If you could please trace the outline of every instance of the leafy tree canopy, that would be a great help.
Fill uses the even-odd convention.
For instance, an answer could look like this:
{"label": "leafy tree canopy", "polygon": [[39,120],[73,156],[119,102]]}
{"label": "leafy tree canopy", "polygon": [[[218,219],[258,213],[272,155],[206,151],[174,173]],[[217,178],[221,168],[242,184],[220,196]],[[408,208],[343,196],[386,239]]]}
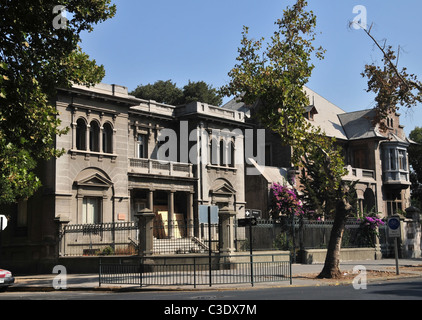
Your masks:
{"label": "leafy tree canopy", "polygon": [[[111,5],[109,0],[63,0],[59,3],[64,6],[69,19],[65,19],[63,12],[57,10],[58,1],[48,0],[24,0],[20,1],[0,0],[0,7],[0,100],[0,203],[12,202],[18,198],[31,196],[41,185],[39,178],[34,173],[38,160],[58,156],[63,152],[55,149],[55,136],[66,132],[66,129],[62,129],[54,106],[51,102],[55,97],[57,87],[67,88],[73,84],[92,85],[101,81],[105,74],[103,66],[99,66],[84,53],[79,46],[81,32],[86,31],[91,32],[94,25],[114,16],[116,10],[115,5]],[[52,24],[55,19],[60,21],[58,25]]]}
{"label": "leafy tree canopy", "polygon": [[307,131],[310,127],[304,116],[304,108],[309,106],[309,100],[303,89],[309,79],[314,68],[312,61],[314,57],[322,60],[324,51],[321,47],[316,49],[312,43],[315,39],[316,16],[310,11],[306,11],[307,1],[299,0],[295,5],[285,10],[283,17],[275,22],[277,28],[268,44],[264,47],[264,38],[258,39],[248,39],[248,27],[244,27],[242,40],[237,59],[238,63],[229,73],[231,79],[229,83],[221,89],[222,93],[228,96],[235,96],[250,106],[257,106],[257,115],[260,122],[265,126],[280,134],[285,145],[294,145],[302,141]]}
{"label": "leafy tree canopy", "polygon": [[411,177],[412,187],[411,185],[412,195],[412,199],[415,205],[421,208],[422,204],[422,127],[417,127],[409,133],[409,138],[418,144],[414,145],[413,143],[408,149],[409,157],[409,162],[412,168]]}
{"label": "leafy tree canopy", "polygon": [[189,83],[183,87],[183,89],[177,87],[177,85],[170,80],[165,81],[159,80],[153,84],[139,85],[131,94],[141,99],[152,100],[171,105],[180,105],[195,101],[206,103],[217,106],[222,105],[222,99],[217,90],[203,81],[193,82],[189,81]]}

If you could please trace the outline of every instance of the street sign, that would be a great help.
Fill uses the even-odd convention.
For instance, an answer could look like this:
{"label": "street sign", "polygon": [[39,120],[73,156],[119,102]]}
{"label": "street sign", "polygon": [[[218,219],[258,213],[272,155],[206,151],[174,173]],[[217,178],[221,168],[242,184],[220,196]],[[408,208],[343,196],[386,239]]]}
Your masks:
{"label": "street sign", "polygon": [[258,225],[257,224],[257,219],[255,218],[246,218],[244,219],[238,219],[237,222],[239,227],[254,226]]}
{"label": "street sign", "polygon": [[7,218],[5,217],[7,216],[1,215],[0,216],[0,231],[2,231],[6,229],[8,222]]}
{"label": "street sign", "polygon": [[210,206],[210,220],[211,224],[217,224],[219,219],[218,214],[219,210],[218,206],[211,206],[203,205],[199,205],[199,223],[202,223],[207,224],[209,220],[208,219],[208,213],[209,213],[208,209]]}
{"label": "street sign", "polygon": [[253,218],[260,219],[261,217],[261,210],[255,209],[246,209],[245,213],[245,217],[248,218]]}
{"label": "street sign", "polygon": [[395,253],[396,269],[396,274],[399,275],[399,271],[398,254],[398,243],[399,239],[401,236],[401,228],[400,217],[396,216],[393,216],[388,218],[387,224],[388,228],[388,235],[390,238],[394,238],[394,249]]}
{"label": "street sign", "polygon": [[390,238],[400,238],[401,234],[400,222],[400,218],[395,216],[389,218],[387,223],[388,229],[388,234]]}

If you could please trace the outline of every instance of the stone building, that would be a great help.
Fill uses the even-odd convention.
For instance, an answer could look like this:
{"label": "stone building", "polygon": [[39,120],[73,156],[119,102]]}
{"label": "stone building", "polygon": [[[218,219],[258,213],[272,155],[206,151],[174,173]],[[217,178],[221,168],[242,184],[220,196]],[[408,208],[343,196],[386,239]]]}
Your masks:
{"label": "stone building", "polygon": [[[242,131],[246,126],[244,113],[196,102],[181,106],[173,106],[135,98],[129,95],[127,88],[116,85],[101,84],[90,88],[78,86],[58,92],[56,104],[62,126],[70,128],[68,133],[57,137],[56,148],[66,150],[63,156],[41,164],[39,171],[43,186],[35,196],[4,209],[10,218],[9,228],[3,233],[2,259],[5,265],[31,268],[35,270],[42,265],[55,264],[63,249],[58,247],[58,242],[64,227],[72,225],[95,225],[107,223],[134,222],[136,213],[145,208],[151,209],[163,227],[164,236],[169,238],[194,237],[200,205],[210,205],[228,208],[243,217],[245,210],[244,181],[244,168],[241,156],[244,145]],[[191,227],[182,229],[167,227],[181,224]]]}
{"label": "stone building", "polygon": [[[312,125],[320,127],[329,137],[335,137],[338,144],[342,146],[348,171],[344,179],[351,181],[359,181],[356,187],[360,211],[365,212],[374,212],[387,216],[397,213],[403,213],[410,205],[410,182],[407,149],[411,142],[406,136],[400,121],[400,115],[396,113],[390,114],[385,121],[387,131],[381,130],[379,125],[374,126],[373,121],[375,114],[373,109],[350,112],[346,112],[309,88],[304,88],[311,104],[304,112],[308,120]],[[265,166],[261,166],[252,161],[261,174],[246,178],[245,192],[249,208],[260,209],[263,213],[267,212],[269,197],[269,188],[274,183],[286,184],[293,179],[296,173],[291,170],[291,148],[281,145],[277,135],[266,130],[265,146],[261,146],[261,152],[265,152]],[[246,110],[244,104],[232,100],[222,107],[233,110]],[[251,118],[250,122],[256,127],[260,126]],[[268,214],[263,216],[268,218]]]}
{"label": "stone building", "polygon": [[[173,106],[136,98],[128,94],[127,88],[116,85],[100,84],[90,88],[78,86],[57,92],[56,107],[63,126],[69,128],[68,134],[57,136],[56,147],[65,151],[64,156],[39,164],[39,173],[43,186],[33,197],[3,208],[1,212],[10,218],[8,227],[2,234],[2,267],[9,267],[18,272],[50,272],[60,257],[67,256],[72,248],[84,248],[77,255],[88,255],[97,250],[92,242],[104,246],[117,243],[116,238],[106,239],[105,232],[111,230],[114,238],[116,223],[129,230],[136,220],[135,214],[146,208],[152,210],[156,217],[154,224],[163,227],[153,232],[156,239],[189,239],[199,242],[206,233],[200,228],[201,206],[210,205],[236,212],[236,218],[244,218],[246,209],[261,209],[263,219],[267,217],[269,188],[273,182],[285,183],[293,178],[295,173],[291,166],[291,147],[281,145],[278,135],[261,128],[255,124],[244,105],[231,101],[222,107],[196,102],[180,106]],[[408,208],[410,196],[409,168],[407,150],[410,142],[405,136],[397,114],[391,114],[387,120],[387,133],[372,125],[373,110],[366,110],[347,113],[311,90],[306,88],[312,105],[305,110],[309,121],[319,126],[330,136],[334,136],[343,147],[348,170],[345,179],[358,180],[357,193],[361,209],[379,212],[386,216]],[[137,243],[136,234],[125,234],[122,243]]]}

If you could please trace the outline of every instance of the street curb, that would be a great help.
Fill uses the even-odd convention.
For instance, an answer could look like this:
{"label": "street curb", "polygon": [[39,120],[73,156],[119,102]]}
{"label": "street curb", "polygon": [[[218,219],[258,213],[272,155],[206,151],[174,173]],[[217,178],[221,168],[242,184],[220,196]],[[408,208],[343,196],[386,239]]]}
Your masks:
{"label": "street curb", "polygon": [[[232,285],[218,286],[209,287],[203,286],[195,288],[179,286],[177,287],[148,287],[130,286],[126,287],[110,286],[94,286],[90,287],[86,286],[70,286],[64,289],[55,289],[54,287],[50,286],[25,285],[25,284],[14,285],[8,288],[6,292],[78,292],[146,292],[151,291],[172,292],[179,292],[183,291],[187,292],[202,291],[220,291],[255,290],[270,288],[281,288],[314,287],[329,286],[352,285],[354,280],[338,280],[311,279],[307,280],[298,280],[296,281],[310,282],[295,284],[293,279],[293,284],[271,284],[269,283],[265,284],[261,283],[253,286],[249,286],[245,285],[241,287]],[[399,275],[371,278],[367,278],[367,283],[394,281],[417,278],[422,278],[422,274],[403,273]]]}

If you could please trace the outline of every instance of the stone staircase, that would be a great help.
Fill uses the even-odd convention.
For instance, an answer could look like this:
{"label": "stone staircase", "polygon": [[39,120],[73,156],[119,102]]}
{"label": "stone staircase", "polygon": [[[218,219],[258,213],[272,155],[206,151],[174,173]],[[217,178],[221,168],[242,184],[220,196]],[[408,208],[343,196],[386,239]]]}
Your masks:
{"label": "stone staircase", "polygon": [[208,246],[203,243],[195,237],[190,238],[166,239],[160,239],[154,238],[153,245],[153,254],[177,254],[198,253],[204,253],[208,251]]}

